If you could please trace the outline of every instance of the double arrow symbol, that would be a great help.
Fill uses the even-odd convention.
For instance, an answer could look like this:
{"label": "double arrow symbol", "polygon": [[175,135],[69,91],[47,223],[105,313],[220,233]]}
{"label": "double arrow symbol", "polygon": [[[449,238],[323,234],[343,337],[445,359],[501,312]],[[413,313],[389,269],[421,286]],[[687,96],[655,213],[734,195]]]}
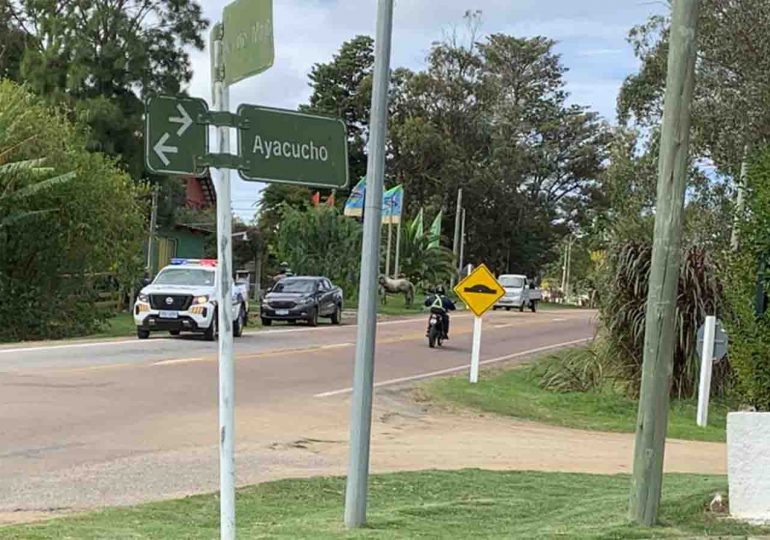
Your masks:
{"label": "double arrow symbol", "polygon": [[[166,154],[178,154],[178,146],[165,145],[170,137],[169,133],[164,133],[154,146],[153,149],[166,167],[171,163]],[[169,117],[169,122],[181,125],[177,131],[177,136],[182,136],[193,123],[192,119],[181,104],[177,104],[177,109],[181,116]]]}

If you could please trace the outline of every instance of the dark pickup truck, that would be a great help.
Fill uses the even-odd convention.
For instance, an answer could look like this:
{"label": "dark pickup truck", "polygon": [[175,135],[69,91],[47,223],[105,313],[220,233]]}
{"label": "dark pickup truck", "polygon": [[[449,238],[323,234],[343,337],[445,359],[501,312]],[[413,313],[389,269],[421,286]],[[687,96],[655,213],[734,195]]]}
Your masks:
{"label": "dark pickup truck", "polygon": [[260,313],[263,326],[270,326],[273,321],[305,321],[311,326],[317,326],[320,317],[330,318],[333,324],[340,324],[343,304],[343,295],[341,289],[333,285],[327,278],[319,277],[294,276],[285,278],[274,285],[265,296],[261,303]]}

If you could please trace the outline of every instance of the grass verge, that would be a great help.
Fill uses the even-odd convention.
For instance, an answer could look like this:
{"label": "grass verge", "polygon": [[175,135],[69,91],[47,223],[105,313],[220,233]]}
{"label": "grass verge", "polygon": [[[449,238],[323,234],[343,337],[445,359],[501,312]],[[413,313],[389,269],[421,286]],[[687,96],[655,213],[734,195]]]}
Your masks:
{"label": "grass verge", "polygon": [[[637,413],[638,402],[608,388],[596,391],[559,393],[541,389],[533,365],[485,373],[477,384],[472,385],[462,376],[432,380],[423,386],[428,397],[439,403],[460,406],[476,410],[572,428],[618,432],[634,432]],[[672,400],[667,435],[672,438],[718,442],[724,441],[728,408],[725,404],[712,401],[709,414],[709,425],[702,429],[695,424],[697,404],[694,400]]]}
{"label": "grass verge", "polygon": [[[240,489],[237,498],[237,521],[240,538],[494,538],[657,538],[741,535],[770,533],[770,529],[762,529],[726,520],[707,511],[707,505],[714,493],[726,491],[726,478],[691,475],[666,475],[659,528],[642,529],[627,523],[627,504],[630,478],[625,475],[611,476],[574,474],[464,470],[449,472],[428,471],[373,476],[371,480],[368,527],[357,531],[346,531],[341,523],[344,483],[339,477],[281,481]],[[210,539],[218,536],[218,499],[212,494],[165,502],[111,509],[75,517],[56,519],[45,522],[0,528],[0,537],[8,540],[79,539]]]}

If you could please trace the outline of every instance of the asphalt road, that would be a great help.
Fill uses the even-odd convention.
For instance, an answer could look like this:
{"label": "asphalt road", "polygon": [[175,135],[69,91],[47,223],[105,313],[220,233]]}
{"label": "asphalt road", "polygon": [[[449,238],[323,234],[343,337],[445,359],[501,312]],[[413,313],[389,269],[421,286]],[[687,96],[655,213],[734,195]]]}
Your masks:
{"label": "asphalt road", "polygon": [[[53,508],[80,508],[175,496],[210,487],[218,472],[208,469],[216,454],[217,420],[217,374],[216,345],[193,338],[154,337],[143,342],[135,339],[1,347],[0,352],[0,513],[43,511]],[[264,441],[271,430],[290,432],[293,423],[312,431],[314,408],[349,393],[355,344],[355,324],[311,328],[278,326],[273,329],[247,334],[236,342],[236,440],[239,447],[239,468],[260,467],[260,463],[249,459],[249,442]],[[378,387],[401,384],[428,377],[466,370],[470,358],[472,319],[468,313],[452,317],[451,341],[441,350],[430,350],[424,337],[426,317],[381,322],[378,327],[375,381]],[[594,312],[566,310],[531,313],[495,312],[485,317],[482,340],[482,364],[520,361],[533,354],[582,342],[594,335]],[[206,474],[200,470],[200,453],[206,454]],[[202,474],[207,482],[195,483]]]}

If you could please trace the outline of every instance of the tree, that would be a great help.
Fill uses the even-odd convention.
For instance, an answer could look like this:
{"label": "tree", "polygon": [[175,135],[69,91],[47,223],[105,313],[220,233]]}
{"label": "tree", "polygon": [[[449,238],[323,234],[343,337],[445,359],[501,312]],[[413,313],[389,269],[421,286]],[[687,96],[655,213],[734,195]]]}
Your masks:
{"label": "tree", "polygon": [[[142,138],[143,97],[157,93],[179,94],[192,75],[189,48],[202,49],[204,45],[201,35],[208,25],[197,2],[193,0],[55,0],[42,2],[26,0],[0,0],[0,14],[12,30],[23,38],[24,48],[18,71],[18,79],[25,82],[36,93],[66,107],[77,119],[90,127],[88,149],[100,151],[117,158],[136,180],[143,175]],[[10,76],[17,75],[12,68],[7,71]]]}
{"label": "tree", "polygon": [[278,259],[288,262],[294,272],[300,274],[325,276],[343,289],[347,297],[355,297],[357,293],[362,236],[362,227],[355,220],[342,216],[337,210],[323,206],[300,210],[287,206],[283,206],[283,216],[274,241],[273,249]]}
{"label": "tree", "polygon": [[454,217],[457,189],[464,189],[464,206],[467,212],[467,260],[487,263],[496,270],[536,274],[552,259],[552,247],[564,234],[587,219],[587,209],[593,206],[610,132],[596,114],[577,106],[567,106],[563,77],[565,69],[548,38],[522,39],[496,33],[479,42],[461,45],[454,41],[434,45],[428,57],[427,71],[403,76],[391,126],[392,148],[391,168],[396,179],[405,185],[408,213],[413,216],[420,207],[443,209],[448,218]]}
{"label": "tree", "polygon": [[[760,146],[770,135],[770,38],[764,30],[770,25],[770,4],[762,0],[702,0],[697,49],[696,84],[693,106],[693,155],[712,160],[721,173],[735,178],[745,157],[744,146]],[[632,30],[628,38],[642,63],[640,71],[626,79],[617,102],[621,121],[635,120],[643,126],[655,125],[661,118],[670,20],[656,15]]]}
{"label": "tree", "polygon": [[430,247],[434,239],[430,234],[420,234],[413,222],[407,222],[402,225],[402,231],[400,251],[400,272],[415,285],[424,289],[440,284],[447,285],[456,272],[454,255],[451,250],[441,246],[437,247]]}
{"label": "tree", "polygon": [[308,105],[299,108],[309,112],[327,114],[345,121],[348,133],[348,148],[350,177],[356,179],[366,174],[366,160],[365,147],[368,135],[372,85],[372,75],[374,60],[374,42],[370,36],[359,35],[349,41],[344,42],[339,51],[330,62],[315,64],[312,68],[309,76],[313,90]]}
{"label": "tree", "polygon": [[48,108],[26,89],[8,81],[0,81],[0,194],[0,284],[0,340],[52,338],[83,334],[95,329],[109,313],[96,308],[97,294],[108,280],[129,288],[142,266],[141,249],[145,228],[145,209],[141,202],[142,193],[128,176],[117,168],[112,160],[100,154],[88,152],[83,128],[70,122],[60,113]]}

